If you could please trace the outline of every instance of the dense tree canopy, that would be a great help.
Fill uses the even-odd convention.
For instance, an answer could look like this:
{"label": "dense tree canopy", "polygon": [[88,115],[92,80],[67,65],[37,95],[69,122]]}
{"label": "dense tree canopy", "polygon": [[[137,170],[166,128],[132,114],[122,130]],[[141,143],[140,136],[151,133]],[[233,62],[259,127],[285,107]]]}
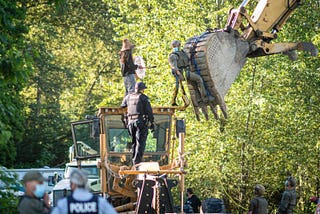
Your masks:
{"label": "dense tree canopy", "polygon": [[[177,39],[184,41],[192,36],[201,34],[206,28],[224,27],[229,8],[238,6],[242,1],[206,0],[161,0],[124,0],[64,0],[50,1],[40,0],[34,1],[22,0],[10,1],[0,0],[0,91],[0,164],[9,167],[40,167],[45,165],[56,166],[67,160],[67,149],[71,144],[70,122],[81,119],[88,114],[94,114],[98,106],[118,106],[124,94],[123,84],[118,63],[118,52],[123,38],[130,38],[136,46],[134,54],[143,56],[148,65],[156,65],[157,69],[147,70],[147,76],[144,80],[149,87],[147,93],[153,105],[169,105],[174,82],[167,61],[171,41]],[[194,188],[201,199],[212,197],[224,198],[225,202],[233,213],[243,213],[247,208],[249,199],[253,196],[253,186],[258,183],[265,185],[271,212],[275,210],[284,187],[284,179],[291,173],[298,181],[297,191],[299,196],[297,213],[310,213],[309,196],[318,194],[320,183],[318,178],[320,162],[319,116],[320,94],[320,56],[313,58],[304,53],[299,53],[298,61],[292,62],[285,56],[278,55],[261,58],[249,59],[246,65],[226,96],[226,101],[230,117],[223,127],[221,121],[214,120],[197,122],[190,107],[184,112],[179,112],[178,116],[185,117],[187,122],[187,140],[186,145],[188,164],[187,185]],[[319,1],[305,0],[280,31],[278,41],[311,41],[320,48]],[[248,6],[249,12],[257,3],[253,0]]]}

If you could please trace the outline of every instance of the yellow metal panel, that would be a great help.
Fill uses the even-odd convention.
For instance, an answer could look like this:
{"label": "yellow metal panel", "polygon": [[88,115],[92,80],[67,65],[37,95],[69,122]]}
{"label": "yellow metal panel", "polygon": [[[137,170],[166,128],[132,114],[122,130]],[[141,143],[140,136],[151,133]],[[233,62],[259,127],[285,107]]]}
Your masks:
{"label": "yellow metal panel", "polygon": [[[283,22],[285,22],[288,17],[288,15],[292,13],[292,12],[290,8],[294,6],[297,2],[297,0],[260,0],[258,4],[251,17],[252,21],[256,24],[258,29],[263,32],[268,32],[281,20],[279,28],[282,26]],[[284,17],[287,17],[283,20],[282,20]],[[290,13],[287,15],[285,14]],[[296,7],[292,8],[293,9]]]}

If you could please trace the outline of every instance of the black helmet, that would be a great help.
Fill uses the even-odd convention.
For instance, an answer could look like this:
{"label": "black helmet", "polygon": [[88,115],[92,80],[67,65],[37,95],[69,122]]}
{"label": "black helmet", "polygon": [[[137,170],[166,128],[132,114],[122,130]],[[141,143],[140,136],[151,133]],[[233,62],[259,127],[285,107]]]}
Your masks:
{"label": "black helmet", "polygon": [[147,88],[145,84],[142,82],[137,82],[135,85],[135,91],[138,92],[139,91]]}

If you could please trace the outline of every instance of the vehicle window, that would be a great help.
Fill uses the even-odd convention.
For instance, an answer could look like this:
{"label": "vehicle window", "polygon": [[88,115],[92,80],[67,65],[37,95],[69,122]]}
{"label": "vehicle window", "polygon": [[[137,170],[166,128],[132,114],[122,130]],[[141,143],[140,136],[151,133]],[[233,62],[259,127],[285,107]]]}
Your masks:
{"label": "vehicle window", "polygon": [[99,178],[99,171],[97,167],[95,166],[82,166],[82,170],[86,172],[88,176],[89,179]]}
{"label": "vehicle window", "polygon": [[121,128],[110,128],[108,134],[110,140],[108,142],[108,147],[109,151],[118,152],[130,152],[131,150],[131,137],[130,137],[127,129]]}
{"label": "vehicle window", "polygon": [[93,133],[93,123],[91,122],[87,122],[85,123],[73,124],[73,129],[77,146],[76,150],[78,156],[92,156],[99,155],[100,151],[99,141],[99,137],[94,137],[92,133]]}
{"label": "vehicle window", "polygon": [[[131,138],[128,132],[128,129],[125,128],[121,119],[121,115],[106,115],[105,119],[107,138],[106,140],[107,144],[107,149],[112,152],[131,152]],[[169,131],[171,127],[170,120],[171,119],[169,115],[154,115],[155,119],[155,132],[153,133],[149,132],[147,140],[145,152],[166,152],[166,146],[170,132]]]}
{"label": "vehicle window", "polygon": [[[86,172],[89,179],[92,179],[99,178],[99,171],[97,167],[95,166],[82,166],[81,169]],[[78,168],[75,166],[68,166],[66,170],[65,178],[66,176],[66,178],[70,178],[70,176],[73,170]]]}

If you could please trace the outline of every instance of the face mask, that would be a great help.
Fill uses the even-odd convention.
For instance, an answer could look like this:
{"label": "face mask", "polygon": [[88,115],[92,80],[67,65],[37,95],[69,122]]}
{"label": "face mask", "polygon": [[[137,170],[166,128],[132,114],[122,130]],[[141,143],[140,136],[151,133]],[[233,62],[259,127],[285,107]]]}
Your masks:
{"label": "face mask", "polygon": [[178,47],[174,47],[173,50],[175,52],[179,51],[179,48]]}
{"label": "face mask", "polygon": [[45,185],[43,184],[38,184],[37,183],[36,188],[33,193],[37,198],[42,198],[44,196],[45,192]]}

